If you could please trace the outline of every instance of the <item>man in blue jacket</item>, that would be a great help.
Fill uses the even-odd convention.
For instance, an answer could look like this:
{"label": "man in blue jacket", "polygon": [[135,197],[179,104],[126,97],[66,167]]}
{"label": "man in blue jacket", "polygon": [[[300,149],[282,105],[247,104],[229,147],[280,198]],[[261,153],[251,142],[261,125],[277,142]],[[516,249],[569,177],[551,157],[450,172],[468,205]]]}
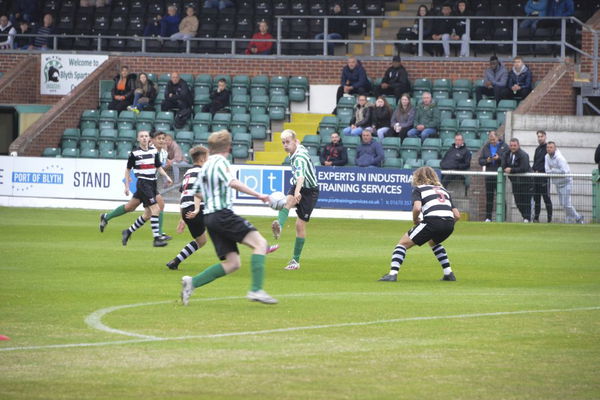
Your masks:
{"label": "man in blue jacket", "polygon": [[341,86],[338,88],[336,102],[345,94],[351,94],[349,95],[360,94],[367,95],[371,89],[371,85],[366,72],[360,61],[353,57],[349,57],[347,63],[347,65],[343,68],[341,76]]}
{"label": "man in blue jacket", "polygon": [[509,72],[507,86],[504,90],[503,99],[513,99],[517,98],[524,99],[532,90],[532,76],[531,72],[525,64],[520,56],[515,57],[512,70]]}
{"label": "man in blue jacket", "polygon": [[489,63],[490,67],[485,71],[484,82],[483,86],[476,87],[476,98],[477,104],[481,99],[484,94],[488,97],[494,96],[497,103],[500,100],[503,92],[506,87],[508,78],[508,73],[505,67],[500,62],[496,56],[491,56]]}
{"label": "man in blue jacket", "polygon": [[357,147],[356,161],[356,165],[360,167],[379,167],[383,164],[384,158],[384,152],[381,144],[373,140],[371,127],[364,129],[361,135],[362,141],[361,145]]}

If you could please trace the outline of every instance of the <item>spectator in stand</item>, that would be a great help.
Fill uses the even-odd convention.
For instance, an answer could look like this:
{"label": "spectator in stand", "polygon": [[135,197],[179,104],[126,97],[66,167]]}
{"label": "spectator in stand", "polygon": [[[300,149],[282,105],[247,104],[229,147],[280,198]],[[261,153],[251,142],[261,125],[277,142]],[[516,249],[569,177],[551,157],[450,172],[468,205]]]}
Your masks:
{"label": "spectator in stand", "polygon": [[[504,153],[509,151],[507,146],[497,135],[496,131],[490,131],[488,134],[488,141],[482,148],[479,159],[479,165],[483,166],[483,171],[492,172],[496,172],[501,165],[503,156]],[[485,222],[491,222],[495,194],[497,186],[497,180],[496,176],[485,176],[486,200],[486,217]]]}
{"label": "spectator in stand", "polygon": [[350,126],[344,128],[343,133],[345,135],[349,135],[356,136],[361,135],[362,131],[366,128],[372,126],[372,104],[367,102],[367,98],[366,95],[358,95],[357,103],[354,108],[354,113],[350,121]]}
{"label": "spectator in stand", "polygon": [[0,50],[5,50],[13,48],[13,44],[14,38],[17,32],[10,21],[6,15],[0,15]]}
{"label": "spectator in stand", "polygon": [[[556,17],[565,17],[574,15],[574,4],[573,0],[548,0],[547,16]],[[540,28],[542,25],[546,28],[559,28],[561,24],[559,20],[544,20],[539,24]]]}
{"label": "spectator in stand", "polygon": [[38,16],[39,8],[39,0],[20,0],[18,1],[13,1],[12,12],[10,16],[11,23],[16,26],[18,21],[26,21],[30,23],[37,20]]}
{"label": "spectator in stand", "polygon": [[[445,19],[436,19],[433,24],[431,40],[442,41],[442,46],[445,58],[450,56],[450,40],[458,40],[459,38],[456,34],[456,25],[455,20],[449,18]],[[442,7],[441,12],[443,17],[448,17],[452,16],[452,10],[451,5],[446,3]]]}
{"label": "spectator in stand", "polygon": [[193,6],[188,6],[186,9],[186,16],[181,21],[179,25],[179,30],[180,31],[170,36],[172,40],[188,40],[194,37],[198,31],[199,23],[197,16],[195,14],[195,10]]}
{"label": "spectator in stand", "polygon": [[49,13],[44,15],[43,21],[43,25],[37,28],[36,33],[37,36],[33,39],[33,43],[29,47],[30,50],[45,50],[53,48],[53,39],[50,35],[54,34],[55,28],[53,24],[53,15]]}
{"label": "spectator in stand", "polygon": [[193,96],[186,81],[180,78],[179,74],[176,71],[171,74],[170,80],[167,84],[165,91],[165,98],[161,104],[162,111],[167,111],[175,109],[184,109],[191,108],[193,104]]}
{"label": "spectator in stand", "polygon": [[331,133],[331,142],[322,148],[320,154],[320,159],[321,165],[326,166],[342,166],[346,165],[348,161],[347,150],[343,144],[340,135],[336,132]]}
{"label": "spectator in stand", "polygon": [[356,161],[356,165],[360,167],[379,167],[383,164],[384,158],[384,152],[380,143],[373,140],[372,134],[373,130],[369,127],[364,129],[361,135],[361,144],[357,148]]}
{"label": "spectator in stand", "polygon": [[[524,8],[525,13],[527,16],[540,17],[546,16],[548,7],[547,0],[528,0]],[[526,19],[521,21],[519,27],[523,29],[529,29],[532,36],[535,33],[538,23],[541,20],[535,19]]]}
{"label": "spectator in stand", "polygon": [[412,106],[410,96],[407,92],[401,96],[400,101],[396,109],[392,115],[391,122],[391,130],[387,132],[389,136],[395,136],[399,137],[403,140],[407,135],[408,131],[413,128],[415,113],[415,108]]}
{"label": "spectator in stand", "polygon": [[[549,224],[552,220],[552,214],[553,208],[549,192],[548,179],[544,177],[533,177],[533,189],[534,211],[533,222],[538,224],[541,210],[541,197],[543,197],[547,213],[547,220]],[[546,131],[540,130],[536,133],[538,144],[539,144],[534,153],[534,159],[532,169],[534,173],[545,173],[545,155],[547,154]]]}
{"label": "spectator in stand", "polygon": [[[572,204],[571,194],[572,188],[572,176],[566,176],[568,177],[551,178],[557,190],[559,198],[559,203],[565,208],[566,214],[566,222],[571,223],[575,222],[579,224],[583,223],[584,217],[578,213]],[[570,168],[565,158],[557,148],[555,142],[549,141],[547,144],[547,153],[545,157],[545,171],[549,174],[570,174]]]}
{"label": "spectator in stand", "polygon": [[204,8],[217,8],[220,10],[224,10],[222,9],[233,7],[234,5],[233,1],[229,0],[206,0],[204,4]]}
{"label": "spectator in stand", "polygon": [[508,78],[508,73],[505,67],[500,62],[495,55],[490,57],[489,63],[490,67],[485,71],[483,86],[478,86],[476,89],[476,100],[478,104],[484,94],[488,97],[494,96],[497,103],[501,99],[506,87]]}
{"label": "spectator in stand", "polygon": [[181,20],[181,17],[177,13],[178,10],[176,5],[169,5],[167,9],[167,15],[161,18],[160,23],[160,35],[163,37],[170,37],[174,34],[178,33]]}
{"label": "spectator in stand", "polygon": [[363,95],[367,95],[371,89],[371,85],[366,72],[362,65],[362,63],[354,57],[348,57],[347,64],[342,70],[341,79],[341,84],[337,91],[336,102],[344,95],[351,95],[356,94]]}
{"label": "spectator in stand", "polygon": [[520,148],[520,144],[518,138],[511,138],[509,145],[509,151],[503,154],[502,165],[504,173],[508,174],[512,184],[512,189],[515,203],[522,216],[524,224],[531,222],[531,213],[532,187],[530,177],[516,176],[512,174],[518,174],[530,172],[531,171],[528,154]]}
{"label": "spectator in stand", "polygon": [[126,66],[122,66],[120,70],[120,74],[114,77],[114,85],[112,91],[112,100],[108,106],[108,110],[115,110],[119,112],[127,109],[132,104],[134,97],[136,74],[129,74],[129,68]]}
{"label": "spectator in stand", "polygon": [[598,168],[600,172],[600,144],[599,144],[596,149],[594,158],[594,162],[598,164]]}
{"label": "spectator in stand", "polygon": [[[466,31],[466,20],[454,20],[455,26],[455,33],[451,37],[452,40],[461,40],[460,57],[469,57],[469,42],[470,38]],[[467,4],[466,0],[461,0],[456,3],[456,16],[468,17],[472,15],[467,8]]]}
{"label": "spectator in stand", "polygon": [[159,13],[153,17],[153,18],[149,20],[146,26],[145,26],[143,35],[146,37],[157,37],[161,35],[161,23],[162,17]]}
{"label": "spectator in stand", "polygon": [[[347,36],[348,26],[348,21],[344,19],[339,18],[335,18],[331,19],[328,19],[328,29],[327,40],[339,40],[344,38]],[[336,17],[341,17],[343,16],[341,3],[336,2],[333,7],[330,15]],[[328,55],[334,55],[335,43],[328,43]],[[325,36],[324,32],[316,34],[315,39],[322,40]]]}
{"label": "spectator in stand", "polygon": [[132,106],[128,107],[127,109],[138,113],[142,110],[153,110],[154,102],[157,96],[157,92],[156,88],[154,84],[148,77],[146,73],[140,73],[135,83],[134,96],[133,102]]}
{"label": "spectator in stand", "polygon": [[512,70],[509,72],[508,77],[507,86],[504,90],[503,98],[508,99],[512,99],[516,98],[525,99],[532,90],[532,76],[531,72],[525,64],[520,56],[514,57],[514,62]]}
{"label": "spectator in stand", "polygon": [[178,110],[174,123],[175,127],[182,127],[191,116],[192,115],[193,99],[193,94],[188,85],[179,75],[177,72],[172,72],[170,81],[167,84],[165,92],[165,98],[161,104],[161,110],[163,111]]}
{"label": "spectator in stand", "polygon": [[[434,20],[427,18],[422,18],[422,31],[423,29],[422,38],[425,40],[432,40],[433,26]],[[431,14],[426,5],[421,4],[418,8],[417,13],[417,17],[426,17]],[[421,18],[416,18],[413,27],[413,31],[418,39],[419,29]],[[424,44],[423,46],[426,51],[431,54],[434,52],[430,49],[432,45],[428,44]]]}
{"label": "spectator in stand", "polygon": [[374,92],[376,97],[383,95],[394,95],[398,101],[403,93],[407,93],[411,91],[411,87],[407,71],[402,65],[400,56],[394,56],[392,60],[392,66],[388,68],[384,74],[381,84],[375,87]]}
{"label": "spectator in stand", "polygon": [[[441,161],[440,166],[442,170],[469,170],[472,156],[471,151],[465,146],[464,139],[461,133],[456,133],[454,139],[454,143],[446,153]],[[462,180],[466,183],[466,177],[462,175],[450,175],[442,174],[442,185],[447,189],[449,182],[456,180]]]}
{"label": "spectator in stand", "polygon": [[28,49],[33,42],[33,38],[24,36],[22,35],[28,35],[32,33],[30,29],[28,21],[20,21],[16,30],[16,35],[13,44],[14,48],[19,50],[24,50]]}
{"label": "spectator in stand", "polygon": [[219,79],[217,84],[217,88],[210,95],[211,103],[203,106],[202,112],[209,112],[213,114],[229,106],[230,102],[230,92],[227,88],[225,79]]}
{"label": "spectator in stand", "polygon": [[258,25],[259,32],[253,34],[252,39],[249,43],[248,47],[245,51],[246,54],[257,55],[270,55],[272,51],[273,42],[267,41],[255,41],[258,40],[272,40],[273,36],[268,32],[268,25],[265,21],[261,21]]}
{"label": "spectator in stand", "polygon": [[375,105],[372,109],[372,126],[375,133],[376,131],[379,141],[383,141],[383,138],[388,135],[388,132],[390,128],[391,117],[392,115],[392,110],[384,96],[379,96],[376,100]]}
{"label": "spectator in stand", "polygon": [[417,105],[415,113],[414,124],[414,128],[409,130],[407,134],[410,137],[419,137],[423,140],[428,137],[436,134],[440,123],[440,112],[436,104],[432,99],[431,92],[424,92],[422,95],[422,101]]}
{"label": "spectator in stand", "polygon": [[180,163],[184,160],[184,156],[181,148],[170,133],[165,135],[165,148],[167,152],[167,159],[165,163],[165,167],[170,167],[174,164]]}

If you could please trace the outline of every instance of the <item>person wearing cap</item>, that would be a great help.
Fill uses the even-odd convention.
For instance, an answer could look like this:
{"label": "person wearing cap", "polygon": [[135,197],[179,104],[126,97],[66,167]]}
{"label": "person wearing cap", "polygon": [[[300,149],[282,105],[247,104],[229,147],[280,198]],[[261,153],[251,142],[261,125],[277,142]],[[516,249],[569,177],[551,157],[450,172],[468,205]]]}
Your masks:
{"label": "person wearing cap", "polygon": [[476,89],[476,98],[477,104],[481,99],[484,94],[488,97],[494,96],[497,103],[502,97],[503,91],[507,84],[508,76],[508,72],[504,66],[500,62],[496,56],[491,56],[489,63],[490,67],[485,70],[483,86],[478,86]]}
{"label": "person wearing cap", "polygon": [[398,102],[402,94],[411,92],[411,86],[407,71],[402,65],[400,56],[394,56],[392,60],[392,64],[386,71],[380,84],[375,87],[374,92],[376,97],[383,95],[393,95]]}

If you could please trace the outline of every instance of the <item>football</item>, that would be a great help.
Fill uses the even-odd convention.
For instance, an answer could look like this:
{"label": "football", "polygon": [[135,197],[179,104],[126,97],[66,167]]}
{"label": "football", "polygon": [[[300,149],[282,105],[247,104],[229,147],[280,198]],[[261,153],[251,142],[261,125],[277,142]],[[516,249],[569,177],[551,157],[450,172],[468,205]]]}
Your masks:
{"label": "football", "polygon": [[283,192],[278,191],[271,193],[269,196],[269,205],[272,209],[277,210],[281,210],[284,206],[286,203],[286,196]]}

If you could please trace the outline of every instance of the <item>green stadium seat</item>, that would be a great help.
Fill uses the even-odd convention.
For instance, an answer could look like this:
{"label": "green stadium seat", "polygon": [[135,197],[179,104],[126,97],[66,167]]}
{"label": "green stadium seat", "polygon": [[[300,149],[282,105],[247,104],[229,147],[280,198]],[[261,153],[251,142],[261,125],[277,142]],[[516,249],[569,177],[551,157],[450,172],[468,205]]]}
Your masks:
{"label": "green stadium seat", "polygon": [[56,157],[60,155],[60,149],[55,147],[45,147],[42,153],[42,157]]}
{"label": "green stadium seat", "polygon": [[[322,143],[328,143],[330,140],[331,133],[338,132],[338,128],[336,127],[324,126],[326,127],[320,127],[318,128],[318,132],[322,139]],[[343,140],[350,136],[345,136],[341,139]]]}
{"label": "green stadium seat", "polygon": [[97,146],[96,139],[94,138],[82,138],[79,142],[78,146],[80,150],[80,152],[84,150],[85,149],[96,148]]}
{"label": "green stadium seat", "polygon": [[268,115],[264,114],[251,114],[251,120],[249,125],[249,129],[253,139],[259,140],[263,140],[267,138],[267,135],[270,130],[270,120]]}
{"label": "green stadium seat", "polygon": [[353,96],[349,96],[343,95],[339,100],[336,106],[339,112],[340,107],[341,108],[347,108],[351,110],[353,110],[356,104],[356,98]]}
{"label": "green stadium seat", "polygon": [[269,97],[265,95],[264,96],[260,95],[261,96],[252,96],[249,105],[249,110],[250,114],[258,113],[263,114],[267,113],[267,108],[269,104]]}
{"label": "green stadium seat", "polygon": [[194,81],[194,84],[195,92],[197,88],[206,88],[210,91],[212,87],[212,78],[210,74],[201,74],[197,75]]}
{"label": "green stadium seat", "polygon": [[81,151],[79,155],[79,157],[84,158],[98,158],[99,154],[99,153],[98,149],[92,148],[90,149],[86,149]]}
{"label": "green stadium seat", "polygon": [[465,140],[468,138],[476,138],[477,136],[477,131],[479,128],[479,120],[475,119],[465,119],[460,122],[460,132],[463,136]]}
{"label": "green stadium seat", "polygon": [[270,97],[277,96],[285,96],[287,95],[287,91],[282,87],[271,87],[269,90],[269,95]]}
{"label": "green stadium seat", "polygon": [[64,149],[77,148],[77,147],[79,140],[75,138],[70,138],[66,137],[61,139],[61,148]]}
{"label": "green stadium seat", "polygon": [[473,119],[474,115],[475,114],[471,111],[467,110],[456,110],[455,113],[456,118],[459,122],[465,119]]}
{"label": "green stadium seat", "polygon": [[157,86],[166,86],[170,80],[171,76],[171,74],[169,73],[166,73],[159,75],[157,84],[159,85]]}
{"label": "green stadium seat", "polygon": [[441,160],[437,159],[430,159],[426,161],[425,164],[426,165],[432,168],[436,169],[440,169],[440,166]]}
{"label": "green stadium seat", "polygon": [[[115,142],[107,141],[99,141],[98,144],[98,149],[99,151],[103,151],[114,150],[115,146]],[[85,150],[84,149],[80,147],[80,155],[82,154],[81,151]]]}
{"label": "green stadium seat", "polygon": [[477,119],[493,119],[495,115],[496,109],[496,103],[494,99],[481,99],[478,103],[476,109]]}
{"label": "green stadium seat", "polygon": [[171,111],[162,111],[157,113],[154,122],[157,123],[167,123],[170,125],[172,125],[174,121],[174,113]]}
{"label": "green stadium seat", "polygon": [[199,134],[206,133],[208,133],[210,130],[210,125],[205,125],[195,124],[193,125],[192,126],[192,131],[193,131],[195,136]]}
{"label": "green stadium seat", "polygon": [[308,78],[301,76],[291,77],[288,82],[288,93],[290,101],[295,102],[301,102],[305,101],[308,90],[309,92],[309,87]]}
{"label": "green stadium seat", "polygon": [[429,160],[435,159],[439,159],[440,157],[440,153],[438,150],[430,149],[422,149],[420,158],[422,159],[424,163],[428,161]]}
{"label": "green stadium seat", "polygon": [[423,142],[421,146],[422,151],[423,150],[431,150],[440,151],[442,147],[442,139],[438,138],[426,138]]}
{"label": "green stadium seat", "polygon": [[391,168],[402,169],[403,167],[404,162],[402,158],[392,157],[388,157],[386,153],[383,165],[384,168]]}
{"label": "green stadium seat", "polygon": [[499,125],[497,120],[493,119],[482,119],[484,120],[479,120],[479,127],[477,131],[479,137],[487,137],[487,133],[492,130],[496,130],[497,129]]}
{"label": "green stadium seat", "polygon": [[285,119],[287,109],[289,104],[289,100],[287,96],[273,96],[270,100],[268,108],[270,119],[280,121]]}
{"label": "green stadium seat", "polygon": [[81,134],[81,132],[79,128],[68,128],[63,131],[63,133],[62,138],[66,138],[78,140],[80,138]]}
{"label": "green stadium seat", "polygon": [[234,131],[239,129],[242,132],[249,132],[250,118],[251,118],[250,114],[233,114],[229,127],[229,128],[233,134]]}
{"label": "green stadium seat", "polygon": [[194,139],[194,132],[190,131],[180,131],[176,133],[175,137],[175,141],[179,144],[186,143],[191,145]]}
{"label": "green stadium seat", "polygon": [[445,136],[453,138],[458,129],[458,120],[456,119],[442,119],[440,125],[440,127],[438,131],[440,138],[443,138],[444,134]]}
{"label": "green stadium seat", "polygon": [[102,110],[98,120],[100,125],[103,122],[109,122],[113,123],[113,127],[116,122],[118,117],[118,115],[117,111],[113,110]]}
{"label": "green stadium seat", "polygon": [[408,138],[408,137],[403,140],[400,153],[402,158],[406,161],[410,159],[414,159],[418,158],[419,153],[421,149],[421,138]]}
{"label": "green stadium seat", "polygon": [[456,105],[456,101],[453,99],[446,98],[444,99],[439,99],[437,102],[438,108],[443,111],[448,111],[453,112],[455,109]]}
{"label": "green stadium seat", "polygon": [[[344,135],[343,140],[344,145],[348,148],[356,148],[361,144],[361,140],[360,136],[345,136]],[[330,140],[327,141],[330,142]]]}
{"label": "green stadium seat", "polygon": [[456,103],[455,112],[460,111],[466,111],[475,112],[476,106],[475,101],[471,99],[463,99],[465,100],[460,100]]}
{"label": "green stadium seat", "polygon": [[339,121],[338,117],[334,116],[326,116],[321,119],[321,120],[319,124],[319,132],[320,132],[322,128],[326,128],[327,127],[332,128],[336,130],[338,129]]}
{"label": "green stadium seat", "polygon": [[104,151],[100,150],[99,153],[99,158],[108,159],[115,159],[117,154],[117,151],[113,150],[106,150]]}
{"label": "green stadium seat", "polygon": [[112,94],[110,91],[106,91],[101,93],[100,102],[100,109],[103,111],[108,109],[108,106],[109,104],[112,100]]}
{"label": "green stadium seat", "polygon": [[250,90],[250,95],[251,97],[258,96],[268,96],[269,92],[267,88],[261,87],[252,87]]}
{"label": "green stadium seat", "polygon": [[170,124],[166,122],[155,122],[153,126],[155,131],[161,131],[166,133],[166,132],[171,130],[171,124]]}
{"label": "green stadium seat", "polygon": [[432,95],[437,99],[437,95],[441,95],[440,99],[441,98],[450,98],[452,91],[452,82],[448,79],[443,78],[434,80],[432,88]]}
{"label": "green stadium seat", "polygon": [[243,88],[247,91],[249,89],[250,85],[250,79],[248,75],[235,75],[232,80],[231,87],[232,89],[237,88]]}
{"label": "green stadium seat", "polygon": [[474,153],[475,152],[479,151],[483,145],[480,139],[474,138],[468,138],[470,139],[465,139],[465,144],[470,151]]}
{"label": "green stadium seat", "polygon": [[212,122],[212,114],[207,112],[199,112],[194,115],[193,121],[193,125],[204,125],[209,126]]}
{"label": "green stadium seat", "polygon": [[210,95],[201,93],[195,93],[194,98],[194,105],[197,106],[203,106],[211,103]]}
{"label": "green stadium seat", "polygon": [[266,75],[257,75],[252,78],[251,81],[250,87],[253,88],[261,88],[265,89],[266,94],[269,88],[269,77]]}
{"label": "green stadium seat", "polygon": [[84,128],[82,125],[80,129],[85,129],[86,126],[87,127],[95,128],[99,119],[100,113],[98,110],[92,109],[87,109],[89,110],[84,110],[80,119],[82,124],[85,122],[89,123],[93,123],[93,126],[86,125]]}
{"label": "green stadium seat", "polygon": [[472,82],[468,79],[456,79],[453,83],[452,94],[452,98],[458,101],[458,100],[467,99],[471,97],[472,89]]}
{"label": "green stadium seat", "polygon": [[240,158],[245,159],[249,158],[249,154],[252,144],[252,138],[251,134],[243,133],[239,133],[234,136],[232,142],[232,154],[234,158]]}
{"label": "green stadium seat", "polygon": [[239,113],[245,113],[248,111],[248,107],[250,103],[250,97],[247,95],[234,95],[236,96],[232,96],[232,100],[230,104],[230,108],[232,112]]}
{"label": "green stadium seat", "polygon": [[75,158],[79,157],[79,149],[75,147],[70,147],[68,148],[63,148],[61,154],[62,157],[67,158]]}
{"label": "green stadium seat", "polygon": [[450,138],[448,138],[442,139],[442,148],[443,150],[447,150],[452,146],[454,145],[454,137]]}
{"label": "green stadium seat", "polygon": [[396,137],[385,137],[382,142],[382,146],[384,150],[385,158],[397,158],[400,153],[401,143],[401,139]]}
{"label": "green stadium seat", "polygon": [[274,76],[270,78],[269,86],[270,88],[275,87],[281,87],[285,89],[287,92],[288,84],[288,77],[282,76]]}
{"label": "green stadium seat", "polygon": [[426,78],[419,78],[414,80],[413,85],[412,84],[413,91],[418,91],[422,92],[423,91],[427,91],[431,92],[432,88],[432,85],[430,80]]}
{"label": "green stadium seat", "polygon": [[153,111],[142,111],[137,115],[136,120],[138,122],[148,122],[153,123],[156,117],[156,113]]}
{"label": "green stadium seat", "polygon": [[498,112],[503,111],[503,112],[508,111],[510,111],[515,110],[518,104],[516,100],[508,99],[503,99],[498,102],[497,108],[496,108]]}
{"label": "green stadium seat", "polygon": [[476,93],[477,87],[485,85],[484,84],[484,79],[480,78],[481,79],[475,79],[472,81],[471,98],[476,98]]}
{"label": "green stadium seat", "polygon": [[347,149],[347,153],[348,161],[347,166],[355,166],[356,164],[356,160],[357,150],[354,148],[349,148]]}
{"label": "green stadium seat", "polygon": [[[248,95],[249,89],[244,87],[234,87],[232,88],[231,89],[231,97],[238,95]],[[207,94],[209,93],[204,93]]]}
{"label": "green stadium seat", "polygon": [[216,113],[213,117],[213,118],[211,126],[211,130],[214,132],[224,129],[228,129],[232,116],[231,114],[227,113]]}
{"label": "green stadium seat", "polygon": [[405,169],[415,169],[419,168],[423,166],[423,160],[421,159],[415,159],[411,158],[406,160],[404,166]]}
{"label": "green stadium seat", "polygon": [[315,146],[320,147],[321,141],[321,139],[319,135],[305,135],[302,141],[302,143],[305,147],[311,145]]}

